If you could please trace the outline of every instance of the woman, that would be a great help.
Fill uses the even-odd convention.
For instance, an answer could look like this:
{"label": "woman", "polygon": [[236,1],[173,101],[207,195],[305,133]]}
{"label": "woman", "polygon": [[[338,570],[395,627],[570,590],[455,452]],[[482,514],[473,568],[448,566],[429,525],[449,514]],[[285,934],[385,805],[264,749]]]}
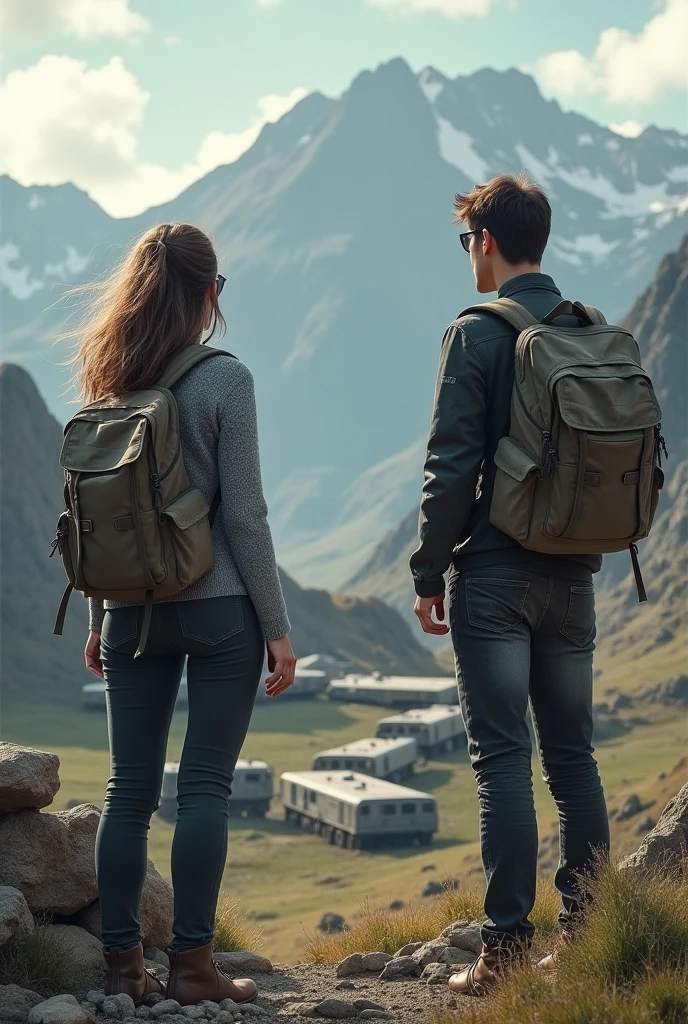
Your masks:
{"label": "woman", "polygon": [[[183,457],[191,486],[200,489],[210,505],[217,493],[221,501],[213,523],[214,567],[180,595],[155,603],[144,654],[134,658],[144,610],[139,606],[90,600],[90,632],[85,653],[87,669],[106,680],[111,773],[96,843],[96,860],[108,994],[126,992],[137,1002],[164,987],[145,968],[137,913],[147,866],[147,831],[160,794],[169,728],[185,657],[187,664],[189,715],[178,779],[178,817],[171,851],[174,917],[167,995],[183,1004],[228,997],[240,1003],[256,999],[253,980],[230,980],[211,959],[217,899],[226,858],[228,802],[235,764],[247,733],[267,644],[269,674],[265,690],[276,698],[294,682],[295,658],[287,635],[290,628],[278,574],[261,483],[253,378],[240,360],[215,357],[196,364],[172,389],[178,406]],[[77,356],[82,397],[91,401],[151,387],[173,357],[224,322],[217,300],[223,283],[212,244],[200,230],[187,224],[162,224],[145,233],[105,288],[85,326]]]}

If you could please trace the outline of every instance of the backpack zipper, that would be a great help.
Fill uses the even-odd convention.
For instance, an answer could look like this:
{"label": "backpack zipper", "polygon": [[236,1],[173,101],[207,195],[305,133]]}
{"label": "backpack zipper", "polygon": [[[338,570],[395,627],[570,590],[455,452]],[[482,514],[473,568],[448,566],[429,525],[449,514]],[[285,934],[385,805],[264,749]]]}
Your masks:
{"label": "backpack zipper", "polygon": [[540,432],[541,438],[541,464],[543,475],[548,476],[552,475],[557,466],[558,458],[551,431],[542,427],[533,417],[530,413],[527,407],[517,380],[516,379],[515,384],[516,392],[523,411],[530,422]]}
{"label": "backpack zipper", "polygon": [[665,440],[661,432],[662,423],[660,422],[655,428],[655,433],[658,452],[658,462],[661,469],[662,462],[662,454],[664,455],[664,459],[667,460],[669,456]]}

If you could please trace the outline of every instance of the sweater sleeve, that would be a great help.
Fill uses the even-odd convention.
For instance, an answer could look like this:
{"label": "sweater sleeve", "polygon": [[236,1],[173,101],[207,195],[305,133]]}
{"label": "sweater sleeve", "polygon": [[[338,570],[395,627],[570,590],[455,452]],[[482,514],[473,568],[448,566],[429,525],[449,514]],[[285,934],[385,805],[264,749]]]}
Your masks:
{"label": "sweater sleeve", "polygon": [[96,632],[101,633],[104,616],[104,605],[103,601],[99,599],[89,598],[89,630]]}
{"label": "sweater sleeve", "polygon": [[220,403],[219,416],[218,466],[221,498],[220,510],[232,555],[257,614],[264,638],[273,639],[288,633],[291,628],[282,591],[270,529],[267,518],[268,511],[263,492],[259,455],[256,406],[253,377],[246,368],[243,378]]}

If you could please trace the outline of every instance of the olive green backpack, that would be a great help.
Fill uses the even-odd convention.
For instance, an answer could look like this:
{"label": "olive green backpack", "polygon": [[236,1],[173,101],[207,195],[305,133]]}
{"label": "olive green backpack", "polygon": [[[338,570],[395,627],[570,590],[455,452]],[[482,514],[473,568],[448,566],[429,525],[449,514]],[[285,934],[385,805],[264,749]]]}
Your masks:
{"label": "olive green backpack", "polygon": [[207,358],[232,354],[194,344],[186,348],[173,359],[160,379],[150,388],[94,402],[79,411],[67,424],[60,459],[65,474],[64,496],[66,509],[59,518],[51,555],[58,549],[69,580],[59,608],[54,633],[61,635],[70,594],[76,589],[87,597],[146,605],[137,656],[143,652],[148,634],[153,602],[179,594],[213,567],[214,558],[211,534],[212,520],[219,504],[219,492],[210,506],[201,492],[190,485],[181,453],[178,408],[170,388],[199,362]]}
{"label": "olive green backpack", "polygon": [[[506,320],[519,332],[515,350],[515,378],[512,396],[510,434],[500,440],[494,459],[497,470],[490,512],[491,523],[529,550],[554,554],[602,554],[630,548],[640,601],[647,600],[638,563],[636,542],[649,534],[662,486],[661,451],[667,452],[661,433],[661,412],[649,375],[642,369],[637,342],[627,330],[607,324],[599,310],[564,300],[540,322],[518,302],[505,298],[468,308],[464,313],[491,312]],[[565,313],[578,317],[580,327],[558,327],[552,322]]]}

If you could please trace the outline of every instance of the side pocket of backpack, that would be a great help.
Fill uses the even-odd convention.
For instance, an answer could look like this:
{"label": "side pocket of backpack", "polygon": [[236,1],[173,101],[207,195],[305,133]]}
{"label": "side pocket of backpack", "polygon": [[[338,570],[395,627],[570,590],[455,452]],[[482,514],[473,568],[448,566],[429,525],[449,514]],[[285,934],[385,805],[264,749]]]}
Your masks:
{"label": "side pocket of backpack", "polygon": [[495,527],[518,541],[525,541],[529,535],[533,511],[536,483],[540,473],[540,465],[536,459],[510,437],[501,438],[493,459],[497,468],[490,512],[490,521]]}
{"label": "side pocket of backpack", "polygon": [[167,525],[176,560],[176,574],[182,588],[188,587],[212,568],[214,563],[214,558],[211,529],[208,518],[209,506],[205,498],[200,491],[194,488],[189,488],[180,494],[163,508],[160,513],[161,521]]}

